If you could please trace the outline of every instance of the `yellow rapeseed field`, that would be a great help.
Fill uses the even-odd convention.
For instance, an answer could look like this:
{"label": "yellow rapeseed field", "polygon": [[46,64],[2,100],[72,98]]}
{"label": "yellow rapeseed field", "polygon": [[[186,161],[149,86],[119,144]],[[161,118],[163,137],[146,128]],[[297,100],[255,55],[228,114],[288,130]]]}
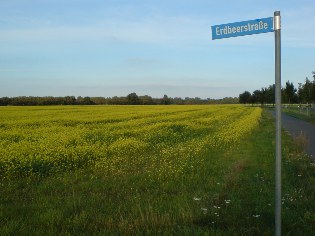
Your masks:
{"label": "yellow rapeseed field", "polygon": [[0,107],[0,174],[2,178],[30,176],[44,176],[65,171],[74,170],[88,166],[102,169],[105,173],[119,175],[132,170],[148,173],[148,178],[166,178],[179,175],[186,169],[198,163],[198,157],[211,151],[226,150],[234,147],[244,136],[248,135],[258,124],[261,114],[261,109],[234,105],[216,106],[79,106],[25,107]]}

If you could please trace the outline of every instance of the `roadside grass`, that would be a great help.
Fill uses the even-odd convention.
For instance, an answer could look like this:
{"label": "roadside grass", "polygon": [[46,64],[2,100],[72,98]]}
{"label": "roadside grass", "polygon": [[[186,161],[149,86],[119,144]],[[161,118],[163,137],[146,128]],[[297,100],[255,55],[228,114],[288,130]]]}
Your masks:
{"label": "roadside grass", "polygon": [[307,149],[310,144],[310,141],[308,137],[302,132],[299,132],[301,133],[296,136],[292,137],[297,149],[302,152]]}
{"label": "roadside grass", "polygon": [[[158,163],[151,172],[138,170],[152,167],[145,160],[135,165],[125,166],[123,171],[112,173],[101,167],[89,167],[62,174],[56,174],[46,177],[34,177],[0,179],[1,190],[0,199],[0,235],[7,235],[199,235],[274,235],[274,121],[268,112],[263,112],[260,124],[250,135],[243,137],[238,145],[227,151],[213,151],[204,153],[199,160],[189,159],[183,173],[173,174],[171,181],[165,172],[159,173]],[[315,231],[315,167],[288,135],[283,133],[283,206],[282,219],[283,235],[312,235]]]}
{"label": "roadside grass", "polygon": [[307,115],[304,111],[303,113],[298,109],[296,109],[282,108],[282,111],[288,115],[289,115],[296,118],[309,122],[315,124],[315,115],[313,111],[310,115]]}

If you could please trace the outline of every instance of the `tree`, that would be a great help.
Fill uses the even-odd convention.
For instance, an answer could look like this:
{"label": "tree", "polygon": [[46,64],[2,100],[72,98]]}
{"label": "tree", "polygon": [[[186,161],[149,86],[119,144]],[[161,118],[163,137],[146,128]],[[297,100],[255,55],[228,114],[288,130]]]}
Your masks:
{"label": "tree", "polygon": [[65,106],[66,105],[74,105],[76,102],[76,98],[73,96],[66,96],[64,99]]}
{"label": "tree", "polygon": [[255,90],[252,94],[251,99],[251,103],[254,104],[260,102],[261,92],[260,90]]}
{"label": "tree", "polygon": [[155,104],[152,97],[147,95],[143,96],[140,96],[139,98],[141,102],[141,104],[146,105],[151,105]]}
{"label": "tree", "polygon": [[237,97],[225,97],[222,99],[220,99],[220,104],[238,104],[239,102],[239,98]]}
{"label": "tree", "polygon": [[167,95],[164,95],[162,99],[161,100],[161,104],[166,105],[172,104],[171,103],[171,102]]}
{"label": "tree", "polygon": [[274,106],[275,102],[275,85],[273,85],[275,84],[271,85],[267,88],[265,89],[266,91],[266,102],[270,104],[273,104]]}
{"label": "tree", "polygon": [[83,104],[86,105],[92,105],[95,104],[91,101],[90,97],[84,97],[83,100]]}
{"label": "tree", "polygon": [[127,105],[128,103],[127,98],[125,97],[119,97],[115,96],[111,98],[107,98],[108,102],[108,104],[113,105]]}
{"label": "tree", "polygon": [[3,97],[1,98],[0,99],[0,106],[6,106],[10,104],[10,99],[7,97]]}
{"label": "tree", "polygon": [[91,97],[91,101],[96,105],[103,105],[107,104],[107,99],[103,97]]}
{"label": "tree", "polygon": [[245,92],[239,95],[239,103],[246,104],[246,103],[250,103],[251,93],[247,91],[245,91]]}
{"label": "tree", "polygon": [[297,91],[294,86],[292,82],[287,81],[286,83],[286,87],[283,89],[283,93],[284,103],[288,103],[290,104],[294,102],[297,102],[297,98],[296,91]]}
{"label": "tree", "polygon": [[307,76],[303,85],[299,86],[298,95],[299,101],[302,103],[309,103],[311,102],[311,98],[312,92],[314,85],[308,78]]}
{"label": "tree", "polygon": [[259,101],[261,104],[262,105],[266,103],[267,103],[267,89],[265,88],[261,88],[261,95]]}
{"label": "tree", "polygon": [[131,93],[127,95],[127,103],[130,105],[138,105],[140,104],[140,100],[137,94],[135,93]]}
{"label": "tree", "polygon": [[312,74],[314,75],[312,75],[314,79],[313,80],[311,88],[312,87],[311,91],[312,89],[311,94],[311,101],[314,102],[315,102],[315,71],[312,71]]}
{"label": "tree", "polygon": [[176,97],[172,99],[172,104],[180,105],[184,104],[184,100],[180,97]]}

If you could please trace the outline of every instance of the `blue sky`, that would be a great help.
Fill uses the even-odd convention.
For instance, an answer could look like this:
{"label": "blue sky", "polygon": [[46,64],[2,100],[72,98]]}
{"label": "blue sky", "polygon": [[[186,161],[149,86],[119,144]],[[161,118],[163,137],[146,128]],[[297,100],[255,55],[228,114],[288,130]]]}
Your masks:
{"label": "blue sky", "polygon": [[259,1],[239,0],[235,1],[189,0],[131,0],[0,0],[0,96],[101,96],[105,97],[124,96],[134,91],[139,95],[149,95],[155,97],[161,97],[166,94],[171,97],[183,97],[220,98],[228,96],[237,96],[246,90],[251,91],[274,84],[274,34],[270,33],[211,41],[211,26],[214,25],[274,16],[273,12],[280,9],[282,20],[282,84],[289,80],[297,86],[299,82],[303,82],[307,76],[312,80],[311,72],[315,70],[315,0],[269,0]]}

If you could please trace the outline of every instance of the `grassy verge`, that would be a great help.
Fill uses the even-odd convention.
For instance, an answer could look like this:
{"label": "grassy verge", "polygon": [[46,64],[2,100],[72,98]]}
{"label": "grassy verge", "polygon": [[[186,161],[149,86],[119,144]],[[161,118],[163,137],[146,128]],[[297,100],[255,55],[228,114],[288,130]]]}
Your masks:
{"label": "grassy verge", "polygon": [[304,112],[305,113],[301,113],[299,109],[287,109],[283,108],[282,111],[286,114],[299,119],[315,124],[315,117],[313,112],[309,115],[308,115]]}
{"label": "grassy verge", "polygon": [[[146,168],[145,160],[136,165],[124,166],[124,171],[112,173],[102,168],[87,168],[63,174],[58,174],[42,178],[1,179],[0,212],[0,235],[7,235],[129,235],[155,235],[159,234],[194,235],[270,235],[274,233],[274,127],[272,118],[264,112],[259,127],[249,136],[242,139],[238,146],[228,151],[205,152],[198,160],[188,159],[185,168],[179,173],[174,172],[171,182],[164,171],[158,178],[147,171],[141,172],[141,168]],[[289,136],[283,136],[283,235],[311,235],[315,230],[315,167],[295,146]],[[170,163],[176,168],[176,162]]]}

